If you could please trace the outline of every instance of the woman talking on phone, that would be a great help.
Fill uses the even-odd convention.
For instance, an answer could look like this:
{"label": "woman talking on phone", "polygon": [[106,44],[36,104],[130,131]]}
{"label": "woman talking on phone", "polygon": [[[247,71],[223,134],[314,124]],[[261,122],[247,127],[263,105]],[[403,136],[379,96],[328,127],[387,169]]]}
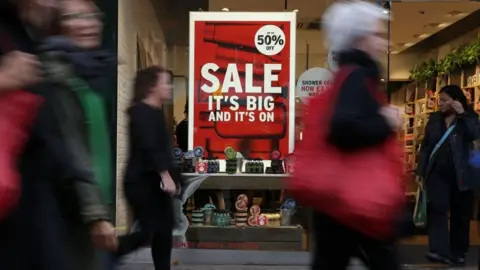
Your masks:
{"label": "woman talking on phone", "polygon": [[[456,85],[447,85],[440,90],[439,99],[439,111],[431,115],[425,129],[425,135],[421,147],[421,152],[417,172],[423,179],[423,183],[426,187],[428,199],[427,216],[429,243],[429,252],[426,258],[432,262],[459,265],[464,265],[469,247],[470,220],[473,209],[473,189],[475,179],[474,170],[469,164],[470,154],[473,148],[473,142],[480,137],[480,126],[479,117],[467,103],[467,99],[461,88]],[[449,228],[449,216],[450,212],[450,232]]]}

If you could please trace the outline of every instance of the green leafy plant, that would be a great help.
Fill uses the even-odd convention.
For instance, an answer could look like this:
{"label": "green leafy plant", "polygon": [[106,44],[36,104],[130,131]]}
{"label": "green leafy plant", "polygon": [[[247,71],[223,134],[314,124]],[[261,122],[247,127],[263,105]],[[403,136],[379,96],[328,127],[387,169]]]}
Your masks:
{"label": "green leafy plant", "polygon": [[462,57],[462,64],[468,65],[478,63],[480,60],[480,39],[469,44],[463,48]]}
{"label": "green leafy plant", "polygon": [[418,82],[425,82],[438,76],[444,76],[459,70],[466,66],[476,64],[480,62],[480,38],[466,45],[460,47],[454,50],[438,61],[432,60],[427,61],[419,65],[414,66],[411,72],[410,78]]}
{"label": "green leafy plant", "polygon": [[435,60],[431,59],[432,60],[426,61],[424,62],[419,65],[415,66],[411,71],[411,79],[412,79],[419,82],[425,82],[434,77],[437,76],[438,72],[438,64]]}

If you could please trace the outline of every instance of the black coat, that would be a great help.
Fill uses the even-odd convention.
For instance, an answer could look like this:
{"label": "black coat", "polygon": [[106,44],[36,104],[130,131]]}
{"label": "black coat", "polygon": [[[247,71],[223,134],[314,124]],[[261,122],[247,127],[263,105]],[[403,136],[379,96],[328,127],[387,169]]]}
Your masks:
{"label": "black coat", "polygon": [[[479,177],[478,170],[469,165],[469,161],[474,147],[473,142],[480,137],[480,123],[478,114],[471,110],[466,113],[458,117],[456,121],[457,123],[455,128],[450,135],[450,139],[443,143],[449,143],[452,151],[456,179],[460,190],[470,190],[479,187],[480,179],[476,179]],[[437,157],[435,153],[430,160],[432,151],[437,143],[441,139],[444,134],[445,119],[441,112],[436,112],[431,115],[425,129],[425,135],[422,142],[420,156],[417,169],[417,174],[423,177],[428,183],[428,178]]]}
{"label": "black coat", "polygon": [[354,151],[379,145],[383,143],[394,134],[392,129],[388,124],[383,116],[378,113],[382,105],[375,97],[376,93],[371,91],[380,91],[380,89],[370,89],[367,80],[374,81],[370,86],[372,88],[379,86],[380,80],[380,72],[378,64],[365,53],[358,50],[351,51],[343,52],[339,54],[339,63],[340,67],[347,66],[354,66],[355,68],[349,76],[344,81],[339,91],[331,120],[330,127],[329,142],[343,151]]}

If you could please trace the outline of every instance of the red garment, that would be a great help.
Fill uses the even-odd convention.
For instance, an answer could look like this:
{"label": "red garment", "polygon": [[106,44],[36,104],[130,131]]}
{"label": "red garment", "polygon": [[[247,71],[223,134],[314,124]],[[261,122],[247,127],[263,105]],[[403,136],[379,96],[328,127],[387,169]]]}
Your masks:
{"label": "red garment", "polygon": [[21,187],[17,167],[18,157],[22,152],[29,136],[29,129],[35,118],[38,109],[42,99],[38,96],[22,90],[17,90],[0,95],[0,133],[2,138],[0,141],[0,220],[2,220],[14,207],[18,201]]}
{"label": "red garment", "polygon": [[[402,166],[400,158],[401,151],[394,135],[382,145],[350,153],[343,152],[327,142],[331,116],[337,95],[344,81],[355,67],[344,67],[335,75],[334,84],[329,90],[316,97],[312,98],[308,106],[303,134],[303,139],[296,148],[295,159],[295,173],[288,181],[288,187],[294,197],[300,202],[330,216],[355,230],[373,238],[386,239],[392,236],[394,232],[395,223],[404,199],[404,190],[401,178]],[[378,90],[378,83],[371,81],[367,83],[371,92],[379,102],[385,103],[385,95]]]}

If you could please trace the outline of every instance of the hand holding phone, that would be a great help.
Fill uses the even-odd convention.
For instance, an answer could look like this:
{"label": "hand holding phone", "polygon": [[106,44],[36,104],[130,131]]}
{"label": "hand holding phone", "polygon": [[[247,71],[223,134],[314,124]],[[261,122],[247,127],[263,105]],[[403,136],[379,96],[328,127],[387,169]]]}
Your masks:
{"label": "hand holding phone", "polygon": [[459,101],[455,100],[456,101],[453,101],[449,104],[454,111],[458,114],[463,114],[465,112],[463,106]]}

